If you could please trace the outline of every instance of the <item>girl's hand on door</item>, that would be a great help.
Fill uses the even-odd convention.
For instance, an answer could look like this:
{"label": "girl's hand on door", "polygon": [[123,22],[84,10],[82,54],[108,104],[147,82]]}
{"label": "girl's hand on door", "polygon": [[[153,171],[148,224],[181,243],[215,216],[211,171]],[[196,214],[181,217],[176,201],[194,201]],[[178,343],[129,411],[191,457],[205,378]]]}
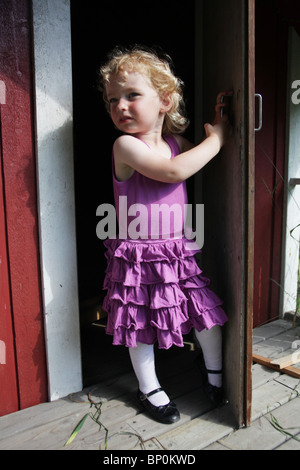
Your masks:
{"label": "girl's hand on door", "polygon": [[218,93],[217,100],[215,107],[215,116],[212,124],[207,123],[204,127],[205,127],[206,137],[216,135],[220,142],[220,148],[224,145],[230,137],[232,130],[228,115],[228,98],[231,99],[233,91],[226,91]]}

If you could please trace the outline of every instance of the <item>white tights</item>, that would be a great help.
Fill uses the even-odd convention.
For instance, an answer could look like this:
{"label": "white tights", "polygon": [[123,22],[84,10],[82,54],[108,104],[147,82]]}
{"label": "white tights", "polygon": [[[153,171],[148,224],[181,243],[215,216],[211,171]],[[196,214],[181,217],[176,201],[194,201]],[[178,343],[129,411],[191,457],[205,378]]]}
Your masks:
{"label": "white tights", "polygon": [[[148,393],[155,389],[159,388],[160,384],[156,375],[155,364],[154,349],[153,345],[149,345],[138,343],[137,347],[133,348],[129,348],[129,352],[133,368],[139,384],[139,388],[142,393]],[[199,332],[195,330],[196,337],[200,344],[203,353],[206,369],[218,371],[222,369],[222,342],[221,327],[216,325],[209,330],[203,330]],[[161,390],[147,399],[155,406],[160,406],[169,403],[169,399],[165,392]],[[222,374],[208,374],[208,382],[218,387],[222,385]]]}
{"label": "white tights", "polygon": [[[160,387],[160,384],[157,378],[156,373],[155,366],[154,349],[153,345],[149,345],[138,343],[137,347],[133,348],[129,348],[129,352],[133,368],[137,378],[139,384],[139,388],[141,392],[146,394]],[[147,399],[155,406],[161,406],[169,403],[170,400],[164,391],[162,391],[155,394]]]}
{"label": "white tights", "polygon": [[[195,330],[195,334],[198,341],[201,347],[205,364],[207,370],[220,371],[222,370],[222,332],[220,326],[217,325],[209,330],[204,329],[200,332]],[[216,374],[208,374],[208,382],[213,385],[218,387],[222,387],[222,373]]]}

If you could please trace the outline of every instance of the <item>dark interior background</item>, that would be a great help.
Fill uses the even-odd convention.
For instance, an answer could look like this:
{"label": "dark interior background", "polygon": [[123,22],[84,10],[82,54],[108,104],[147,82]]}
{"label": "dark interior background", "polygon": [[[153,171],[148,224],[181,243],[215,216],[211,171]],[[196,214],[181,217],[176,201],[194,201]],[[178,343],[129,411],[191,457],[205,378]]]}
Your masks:
{"label": "dark interior background", "polygon": [[[84,9],[80,0],[71,0],[74,113],[74,150],[78,263],[80,302],[96,296],[103,297],[102,286],[106,264],[103,242],[96,237],[96,225],[99,220],[96,216],[96,208],[103,203],[113,203],[111,171],[111,149],[117,134],[105,109],[101,94],[98,90],[98,68],[106,59],[108,52],[117,45],[126,46],[134,44],[142,44],[148,46],[159,46],[172,57],[177,75],[184,81],[187,112],[191,122],[186,134],[187,139],[194,140],[194,48],[195,38],[194,15],[194,1],[185,2],[183,9],[181,1],[173,1],[171,8],[169,3],[155,0],[131,4],[93,1],[84,4]],[[191,181],[188,181],[188,188],[190,199],[193,191]]]}

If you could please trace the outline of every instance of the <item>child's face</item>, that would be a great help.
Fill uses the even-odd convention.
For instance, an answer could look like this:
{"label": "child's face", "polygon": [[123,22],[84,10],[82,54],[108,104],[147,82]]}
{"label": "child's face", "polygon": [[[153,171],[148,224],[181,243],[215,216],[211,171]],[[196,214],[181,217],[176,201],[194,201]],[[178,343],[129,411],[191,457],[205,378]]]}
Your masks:
{"label": "child's face", "polygon": [[148,78],[137,72],[131,72],[124,76],[117,75],[112,78],[106,89],[108,99],[110,106],[110,113],[113,122],[118,129],[126,133],[133,134],[143,134],[158,130],[161,133],[162,126],[165,113],[165,106],[155,89],[151,86],[151,82]]}

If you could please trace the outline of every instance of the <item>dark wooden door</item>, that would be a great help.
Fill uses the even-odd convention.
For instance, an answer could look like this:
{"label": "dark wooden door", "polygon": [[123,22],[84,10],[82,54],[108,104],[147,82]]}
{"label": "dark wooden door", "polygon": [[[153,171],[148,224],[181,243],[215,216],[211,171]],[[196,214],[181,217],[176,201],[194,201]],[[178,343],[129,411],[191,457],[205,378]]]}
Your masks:
{"label": "dark wooden door", "polygon": [[223,299],[229,319],[223,330],[225,383],[231,406],[238,425],[249,424],[251,412],[252,317],[253,251],[254,161],[254,1],[228,0],[204,1],[204,53],[203,78],[204,122],[211,120],[214,112],[213,105],[218,92],[224,90],[233,90],[232,107],[232,121],[233,133],[231,139],[216,158],[203,171],[203,194],[205,209],[204,267],[212,281],[212,286]]}

